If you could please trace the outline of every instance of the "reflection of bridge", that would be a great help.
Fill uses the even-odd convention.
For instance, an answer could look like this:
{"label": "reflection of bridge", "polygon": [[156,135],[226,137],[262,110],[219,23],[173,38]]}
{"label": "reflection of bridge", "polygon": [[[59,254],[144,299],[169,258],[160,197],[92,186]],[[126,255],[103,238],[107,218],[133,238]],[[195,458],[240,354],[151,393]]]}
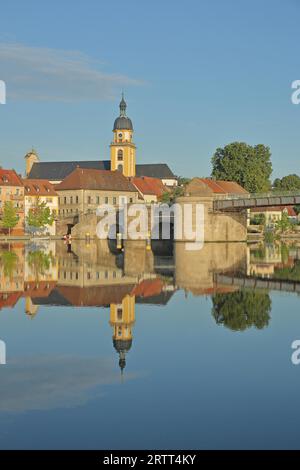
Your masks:
{"label": "reflection of bridge", "polygon": [[224,198],[214,200],[213,207],[215,211],[239,211],[244,209],[248,209],[256,207],[281,206],[294,206],[300,204],[300,190],[292,192],[272,193],[251,194],[235,195],[229,195]]}
{"label": "reflection of bridge", "polygon": [[217,273],[214,275],[215,279],[215,283],[217,284],[241,288],[257,289],[272,290],[281,291],[300,294],[300,282],[296,281],[288,281],[272,279],[255,278],[247,277],[239,277],[223,274],[219,274]]}

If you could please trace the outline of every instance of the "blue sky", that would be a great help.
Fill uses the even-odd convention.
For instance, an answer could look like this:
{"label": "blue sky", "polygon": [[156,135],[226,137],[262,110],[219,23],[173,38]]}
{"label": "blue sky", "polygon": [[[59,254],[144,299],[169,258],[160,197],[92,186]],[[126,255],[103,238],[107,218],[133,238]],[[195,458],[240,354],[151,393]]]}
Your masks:
{"label": "blue sky", "polygon": [[5,80],[7,87],[7,105],[0,105],[0,164],[23,172],[24,165],[23,156],[34,145],[43,161],[108,158],[113,121],[116,116],[122,87],[128,104],[128,115],[132,118],[135,130],[135,141],[138,148],[137,159],[139,163],[168,162],[176,174],[207,176],[211,170],[210,159],[216,148],[233,141],[245,141],[251,144],[263,143],[271,147],[275,178],[290,173],[299,173],[300,140],[299,135],[300,107],[291,103],[291,82],[300,78],[299,37],[300,3],[296,0],[151,0],[104,1],[98,0],[55,0],[44,2],[33,0],[2,0],[0,7],[1,26],[0,41],[0,80]]}

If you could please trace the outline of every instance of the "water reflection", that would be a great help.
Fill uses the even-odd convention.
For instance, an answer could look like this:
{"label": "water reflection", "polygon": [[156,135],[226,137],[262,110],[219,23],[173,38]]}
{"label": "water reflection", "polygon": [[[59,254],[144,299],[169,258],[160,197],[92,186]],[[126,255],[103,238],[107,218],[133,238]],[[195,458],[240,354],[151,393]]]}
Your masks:
{"label": "water reflection", "polygon": [[0,448],[148,448],[246,448],[298,446],[297,428],[300,417],[296,404],[300,381],[299,370],[291,362],[291,342],[299,337],[300,244],[206,244],[201,251],[186,252],[184,244],[178,243],[171,248],[157,245],[151,249],[141,242],[128,242],[122,251],[103,242],[87,244],[79,240],[68,244],[53,242],[47,243],[0,245],[0,339],[6,344],[6,365],[0,364],[0,410],[2,426],[0,432]]}
{"label": "water reflection", "polygon": [[151,250],[142,242],[127,242],[123,251],[112,250],[106,241],[87,243],[83,241],[73,241],[72,244],[52,241],[47,243],[26,244],[18,243],[0,244],[0,310],[7,307],[14,308],[21,299],[25,299],[25,314],[32,319],[37,315],[41,306],[97,307],[110,308],[109,322],[112,332],[112,343],[118,355],[119,366],[122,373],[126,365],[126,355],[132,346],[136,304],[166,305],[177,290],[184,290],[186,296],[210,296],[212,303],[211,313],[216,323],[234,331],[242,331],[252,327],[259,329],[266,328],[270,324],[271,304],[269,289],[300,293],[300,248],[297,244],[249,245],[242,243],[207,243],[201,251],[186,251],[184,243],[176,243],[169,252],[159,246]]}
{"label": "water reflection", "polygon": [[103,307],[111,309],[109,323],[112,329],[113,345],[119,356],[119,367],[122,372],[126,365],[126,355],[132,345],[135,320],[135,304],[140,303],[166,305],[176,290],[180,289],[195,296],[212,296],[212,315],[216,323],[232,330],[242,331],[251,327],[262,329],[270,323],[271,303],[268,288],[299,292],[300,281],[300,247],[296,244],[252,245],[248,246],[244,243],[207,243],[201,251],[186,251],[184,243],[176,243],[169,253],[162,246],[156,246],[154,250],[149,250],[143,242],[128,242],[123,251],[113,250],[106,241],[87,243],[83,241],[73,241],[72,244],[53,241],[49,243],[27,244],[15,243],[0,246],[0,308],[14,307],[21,298],[25,297],[25,313],[31,318],[36,317],[40,306]]}

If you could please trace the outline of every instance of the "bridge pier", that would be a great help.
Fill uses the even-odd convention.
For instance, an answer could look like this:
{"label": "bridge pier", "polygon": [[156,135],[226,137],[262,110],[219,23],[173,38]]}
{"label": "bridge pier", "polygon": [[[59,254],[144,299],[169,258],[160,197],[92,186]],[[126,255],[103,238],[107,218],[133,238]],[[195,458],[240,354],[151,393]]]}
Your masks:
{"label": "bridge pier", "polygon": [[[214,204],[215,198],[208,196],[184,196],[176,199],[176,203],[182,207],[182,213],[184,210],[184,206],[189,203],[192,207],[192,228],[194,232],[196,229],[196,209],[197,205],[203,205],[204,219],[203,242],[236,242],[247,241],[247,210],[219,212],[214,211]],[[182,241],[188,241],[183,235]]]}

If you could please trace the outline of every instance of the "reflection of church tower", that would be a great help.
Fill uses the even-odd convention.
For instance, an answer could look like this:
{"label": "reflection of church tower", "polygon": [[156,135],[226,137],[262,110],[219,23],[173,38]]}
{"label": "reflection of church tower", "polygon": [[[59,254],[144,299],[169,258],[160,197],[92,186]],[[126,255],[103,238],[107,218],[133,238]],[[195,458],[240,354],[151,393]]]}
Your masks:
{"label": "reflection of church tower", "polygon": [[111,171],[119,170],[127,177],[135,176],[136,155],[135,157],[136,149],[135,145],[133,142],[133,127],[131,119],[126,116],[126,103],[122,93],[122,99],[119,106],[120,108],[120,116],[114,121],[113,136],[113,141],[110,146],[111,152]]}
{"label": "reflection of church tower", "polygon": [[116,350],[119,354],[119,365],[122,373],[126,365],[126,353],[130,350],[132,343],[132,328],[134,324],[135,320],[135,297],[126,295],[120,304],[111,304],[110,309],[110,324],[113,328],[113,344]]}
{"label": "reflection of church tower", "polygon": [[25,300],[25,312],[28,317],[33,318],[37,315],[39,308],[38,306],[33,304],[32,300],[30,297],[26,297]]}

